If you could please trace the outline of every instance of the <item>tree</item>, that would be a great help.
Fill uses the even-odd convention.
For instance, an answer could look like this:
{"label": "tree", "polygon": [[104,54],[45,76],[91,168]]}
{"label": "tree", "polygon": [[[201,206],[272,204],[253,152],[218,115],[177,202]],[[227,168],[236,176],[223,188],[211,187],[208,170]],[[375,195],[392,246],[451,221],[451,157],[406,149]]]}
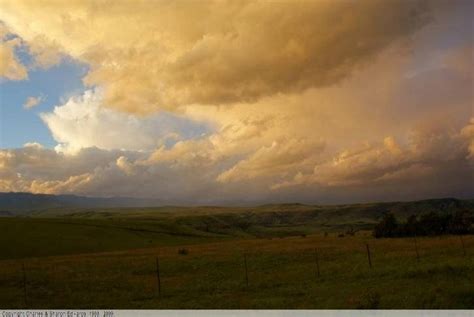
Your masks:
{"label": "tree", "polygon": [[436,212],[431,212],[421,216],[418,223],[418,227],[422,235],[439,235],[445,232],[447,221],[445,221],[444,217],[439,216]]}
{"label": "tree", "polygon": [[454,213],[443,214],[437,213],[433,211],[422,215],[419,219],[415,214],[408,217],[404,223],[399,224],[393,214],[387,213],[374,229],[373,234],[376,238],[385,237],[392,237],[399,236],[403,237],[408,236],[424,236],[431,235],[454,234],[465,234],[474,233],[473,223],[474,217],[469,211],[462,211]]}
{"label": "tree", "polygon": [[403,236],[414,236],[419,235],[418,222],[418,218],[416,215],[412,215],[407,218],[407,219],[405,223],[401,225],[400,231],[400,235]]}
{"label": "tree", "polygon": [[399,225],[395,217],[392,213],[388,212],[390,213],[385,214],[383,218],[380,223],[376,225],[374,229],[373,234],[376,238],[383,237],[393,237],[398,235],[399,227]]}
{"label": "tree", "polygon": [[455,234],[467,234],[471,232],[472,232],[472,220],[468,212],[462,211],[460,212],[456,212],[451,218],[448,224],[447,225],[447,229],[448,233]]}

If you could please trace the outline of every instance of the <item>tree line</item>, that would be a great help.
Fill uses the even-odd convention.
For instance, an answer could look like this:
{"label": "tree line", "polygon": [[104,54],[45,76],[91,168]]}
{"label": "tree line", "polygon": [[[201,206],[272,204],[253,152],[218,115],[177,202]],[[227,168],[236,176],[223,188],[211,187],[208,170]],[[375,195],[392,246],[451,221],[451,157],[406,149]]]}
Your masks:
{"label": "tree line", "polygon": [[470,234],[474,233],[473,222],[474,224],[474,216],[467,211],[454,212],[456,213],[443,214],[432,212],[427,213],[420,216],[412,215],[403,222],[399,222],[392,212],[386,213],[379,223],[374,227],[373,234],[375,238],[390,237],[430,236],[449,234]]}

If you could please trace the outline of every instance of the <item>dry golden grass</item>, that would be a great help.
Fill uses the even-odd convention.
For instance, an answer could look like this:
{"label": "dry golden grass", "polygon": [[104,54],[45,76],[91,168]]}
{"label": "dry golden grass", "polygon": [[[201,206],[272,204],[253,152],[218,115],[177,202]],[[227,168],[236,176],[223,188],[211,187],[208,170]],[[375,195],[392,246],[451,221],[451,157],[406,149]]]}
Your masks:
{"label": "dry golden grass", "polygon": [[[76,308],[324,308],[474,308],[474,268],[472,260],[474,253],[474,236],[464,236],[465,256],[458,236],[418,238],[420,261],[416,258],[414,239],[408,238],[386,239],[373,239],[368,232],[360,232],[355,236],[337,237],[333,235],[324,238],[322,234],[288,238],[235,240],[212,243],[145,248],[121,251],[0,261],[0,307],[5,308],[20,308],[24,307],[51,308],[67,307]],[[160,258],[162,295],[158,297],[155,260],[156,256]],[[318,248],[321,276],[317,278],[314,248]],[[243,254],[247,254],[249,287],[246,287]],[[373,267],[369,268],[365,243],[370,245]],[[23,286],[22,263],[26,268],[26,306]],[[178,255],[178,249],[187,249],[188,255]]]}

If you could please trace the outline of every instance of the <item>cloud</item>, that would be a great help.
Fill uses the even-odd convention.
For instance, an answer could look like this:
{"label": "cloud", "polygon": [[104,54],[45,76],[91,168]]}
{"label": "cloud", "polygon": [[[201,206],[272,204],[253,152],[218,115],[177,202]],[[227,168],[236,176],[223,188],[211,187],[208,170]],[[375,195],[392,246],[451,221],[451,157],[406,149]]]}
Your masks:
{"label": "cloud", "polygon": [[[135,151],[103,150],[95,148],[82,149],[72,155],[59,152],[35,145],[28,145],[22,148],[6,150],[0,150],[0,191],[25,191],[37,193],[70,193],[100,196],[128,196],[149,197],[153,196],[162,198],[168,201],[184,201],[192,197],[202,195],[212,184],[207,173],[210,169],[203,167],[197,168],[193,165],[174,165],[170,162],[151,162],[149,153]],[[136,191],[138,187],[142,187],[141,192]]]}
{"label": "cloud", "polygon": [[152,197],[175,203],[207,203],[255,201],[289,201],[332,202],[420,198],[450,196],[470,197],[474,194],[471,187],[474,151],[472,109],[472,39],[469,32],[452,32],[471,24],[459,15],[465,13],[463,2],[448,6],[438,1],[288,2],[152,2],[104,4],[100,2],[71,1],[50,5],[18,0],[11,3],[3,1],[0,17],[21,39],[36,61],[30,67],[48,67],[67,55],[88,65],[89,72],[83,80],[93,88],[66,100],[41,116],[58,144],[54,151],[32,143],[18,149],[0,149],[0,190]]}
{"label": "cloud", "polygon": [[[70,193],[105,196],[112,195],[155,197],[171,203],[219,203],[253,201],[310,201],[327,202],[455,196],[468,197],[473,194],[469,185],[472,180],[472,123],[465,121],[470,108],[470,94],[463,93],[466,77],[456,75],[462,70],[452,66],[438,65],[411,78],[412,83],[424,82],[432,94],[421,100],[417,95],[405,94],[406,72],[410,59],[389,49],[381,54],[371,65],[335,86],[308,90],[298,95],[279,94],[250,103],[240,103],[223,107],[199,105],[184,106],[180,114],[159,114],[152,116],[140,116],[119,112],[106,107],[101,90],[92,90],[68,100],[43,117],[59,144],[58,151],[30,146],[20,149],[3,151],[3,190],[19,190],[55,193]],[[449,104],[442,98],[447,90],[462,97]],[[452,74],[442,90],[434,88],[447,73]],[[403,108],[404,116],[395,116],[399,110]]]}
{"label": "cloud", "polygon": [[326,153],[323,143],[310,143],[306,140],[285,140],[260,149],[245,158],[227,155],[207,138],[179,142],[168,148],[163,147],[155,151],[148,152],[113,150],[102,150],[95,148],[84,148],[73,154],[57,152],[35,144],[28,144],[19,149],[0,150],[0,191],[28,191],[46,193],[70,193],[105,196],[120,195],[124,196],[155,197],[170,203],[223,203],[231,201],[243,202],[247,200],[270,201],[289,199],[316,201],[346,201],[351,197],[383,197],[391,192],[390,200],[402,197],[406,199],[423,197],[427,195],[434,197],[456,194],[467,197],[472,194],[471,123],[459,131],[435,122],[418,127],[413,133],[408,143],[402,144],[390,136],[377,143],[368,144],[334,153]]}
{"label": "cloud", "polygon": [[21,39],[15,38],[6,40],[3,37],[0,41],[0,78],[5,78],[5,79],[18,81],[19,80],[24,80],[28,78],[28,72],[26,67],[22,63],[19,59],[15,52],[16,48],[22,45]]}
{"label": "cloud", "polygon": [[249,157],[240,161],[231,168],[223,172],[217,177],[217,181],[224,183],[246,180],[281,177],[287,175],[296,169],[301,169],[315,159],[321,153],[324,148],[324,142],[313,142],[303,139],[284,139],[279,141],[275,141],[269,146],[265,146],[257,150]]}
{"label": "cloud", "polygon": [[[102,150],[95,148],[82,149],[73,155],[58,152],[44,147],[36,143],[27,143],[23,148],[0,150],[0,191],[25,191],[37,193],[78,193],[89,194],[98,189],[92,186],[101,180],[101,171],[113,168],[120,175],[124,174],[115,162],[121,157],[125,157],[129,160],[134,161],[145,158],[144,153],[138,152],[111,150]],[[109,178],[102,180],[108,186],[112,185],[114,180]],[[95,193],[102,196],[105,193],[101,190]]]}
{"label": "cloud", "polygon": [[163,146],[167,146],[176,142],[183,138],[191,138],[199,136],[207,131],[207,127],[203,124],[196,123],[188,119],[175,115],[163,113],[145,117],[139,117],[113,110],[103,106],[103,96],[101,90],[88,90],[82,95],[72,97],[62,105],[56,106],[52,112],[42,113],[41,117],[51,131],[52,135],[59,144],[58,151],[75,152],[82,148],[93,147],[104,149],[117,149],[150,151]]}
{"label": "cloud", "polygon": [[317,184],[322,186],[337,187],[366,186],[395,182],[400,186],[409,182],[420,182],[433,181],[426,186],[439,186],[439,176],[443,174],[443,183],[456,180],[466,185],[465,181],[469,181],[469,174],[472,179],[472,170],[469,165],[470,155],[470,144],[472,137],[469,132],[471,128],[470,123],[460,131],[456,131],[447,125],[437,122],[429,122],[423,124],[413,131],[408,143],[404,146],[399,145],[392,137],[387,137],[381,142],[373,144],[366,144],[359,148],[344,150],[327,161],[316,165],[311,173],[306,174],[300,173],[296,174],[292,180],[282,182],[274,185],[272,189],[279,189],[291,186]]}
{"label": "cloud", "polygon": [[[50,40],[40,35],[35,36],[26,42],[16,34],[12,33],[8,27],[0,20],[0,78],[17,81],[28,79],[28,72],[37,68],[46,69],[59,63],[63,57],[60,47]],[[19,58],[17,52],[21,50],[29,55],[30,61],[26,64]]]}
{"label": "cloud", "polygon": [[89,65],[90,71],[84,79],[88,85],[103,87],[105,102],[108,106],[131,112],[150,113],[160,109],[174,110],[184,104],[226,104],[238,102],[251,102],[280,93],[297,93],[310,88],[332,85],[349,76],[361,65],[366,64],[380,52],[395,43],[405,40],[429,21],[430,8],[425,1],[377,1],[369,0],[361,2],[305,1],[289,2],[241,1],[234,3],[218,1],[193,2],[183,1],[172,2],[108,3],[76,1],[47,5],[30,1],[4,1],[0,18],[31,46],[34,54],[39,46],[42,53],[36,54],[41,65],[55,63],[54,52],[61,51]]}
{"label": "cloud", "polygon": [[471,119],[468,125],[462,129],[461,134],[467,141],[469,145],[468,146],[468,157],[474,165],[474,118],[471,118]]}
{"label": "cloud", "polygon": [[64,57],[60,47],[52,41],[41,35],[37,36],[28,42],[28,52],[32,58],[33,62],[30,66],[31,69],[39,68],[46,69],[51,67],[60,63],[63,57]]}
{"label": "cloud", "polygon": [[43,96],[39,96],[37,97],[28,97],[23,106],[24,106],[25,109],[30,109],[37,106],[38,105],[45,100]]}

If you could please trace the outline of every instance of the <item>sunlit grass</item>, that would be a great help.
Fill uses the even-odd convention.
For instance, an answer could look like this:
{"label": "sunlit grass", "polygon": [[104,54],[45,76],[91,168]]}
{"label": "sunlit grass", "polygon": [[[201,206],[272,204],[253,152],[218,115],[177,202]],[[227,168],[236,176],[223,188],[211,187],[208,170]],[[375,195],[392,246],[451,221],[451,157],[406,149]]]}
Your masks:
{"label": "sunlit grass", "polygon": [[[5,308],[25,308],[22,272],[22,263],[26,265],[27,299],[29,307],[48,308],[70,307],[75,308],[262,308],[474,308],[474,296],[473,288],[474,270],[472,259],[474,252],[474,238],[470,236],[464,238],[467,254],[465,257],[458,236],[435,237],[418,239],[420,258],[417,262],[413,239],[373,239],[366,233],[360,233],[354,237],[337,238],[334,234],[326,238],[322,234],[278,239],[262,239],[236,240],[212,243],[169,246],[104,253],[0,261],[0,307]],[[162,294],[158,297],[155,260],[156,256],[160,258]],[[249,287],[245,286],[245,274],[243,260],[243,253],[247,254]],[[317,278],[314,248],[318,248],[321,276]],[[368,264],[365,242],[370,245],[372,257],[372,269]],[[188,255],[178,255],[179,248],[187,248]]]}

